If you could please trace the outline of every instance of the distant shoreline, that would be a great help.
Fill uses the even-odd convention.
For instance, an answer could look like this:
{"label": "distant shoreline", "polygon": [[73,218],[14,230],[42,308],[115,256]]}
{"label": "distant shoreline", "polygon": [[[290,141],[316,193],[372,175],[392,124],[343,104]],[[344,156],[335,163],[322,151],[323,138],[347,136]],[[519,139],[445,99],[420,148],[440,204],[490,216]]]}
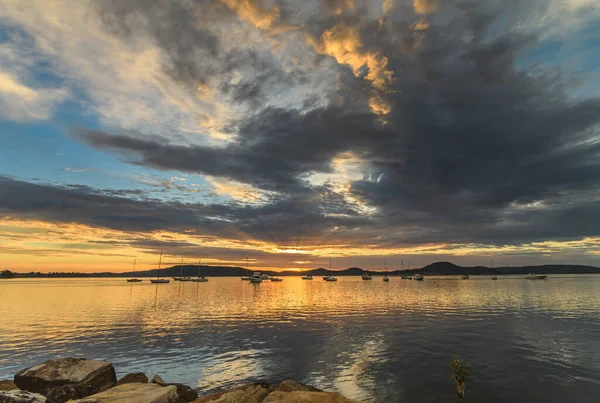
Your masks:
{"label": "distant shoreline", "polygon": [[[403,274],[444,275],[516,275],[532,273],[545,274],[600,274],[600,268],[595,266],[575,265],[552,265],[493,267],[482,266],[468,267],[459,266],[449,262],[437,262],[418,269],[406,270],[368,271],[375,276],[381,275],[396,276]],[[0,279],[25,278],[124,278],[129,277],[152,278],[157,276],[157,269],[145,270],[146,271],[117,273],[110,272],[92,273],[64,272],[53,272],[49,273],[33,272],[24,273],[7,270],[0,270]],[[251,275],[255,270],[247,270],[241,267],[184,265],[165,268],[160,270],[160,276],[167,278],[183,276],[194,277],[198,276],[213,277],[241,277]],[[327,275],[342,276],[359,276],[366,270],[356,267],[352,267],[342,270],[331,270],[320,268],[300,272],[294,271],[261,271],[266,274],[280,276],[298,276],[308,274],[318,277]]]}

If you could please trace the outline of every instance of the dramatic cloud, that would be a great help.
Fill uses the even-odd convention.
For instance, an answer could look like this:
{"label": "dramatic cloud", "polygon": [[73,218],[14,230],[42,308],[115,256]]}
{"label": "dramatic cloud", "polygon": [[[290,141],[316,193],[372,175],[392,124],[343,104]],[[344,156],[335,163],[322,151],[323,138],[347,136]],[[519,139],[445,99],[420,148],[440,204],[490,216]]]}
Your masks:
{"label": "dramatic cloud", "polygon": [[[580,93],[588,64],[572,54],[568,64],[553,52],[558,42],[570,43],[600,23],[597,7],[593,1],[534,0],[530,2],[403,0],[374,2],[342,0],[315,2],[233,0],[147,1],[85,1],[65,10],[32,1],[29,6],[43,10],[34,14],[15,4],[0,10],[28,35],[70,83],[80,83],[90,100],[89,108],[100,116],[105,128],[71,127],[69,135],[94,149],[118,155],[123,161],[171,176],[182,172],[203,176],[208,187],[232,202],[218,204],[201,198],[188,204],[150,199],[143,195],[112,195],[95,189],[34,185],[4,177],[0,194],[0,210],[10,216],[79,223],[122,231],[167,231],[218,237],[234,242],[259,242],[298,249],[328,245],[349,254],[383,254],[407,248],[423,248],[421,253],[463,253],[480,248],[528,248],[548,242],[582,242],[600,236],[593,224],[600,215],[600,96]],[[199,193],[179,180],[145,182],[149,186],[190,193]],[[0,90],[23,94],[32,89],[17,81],[3,80],[0,74]],[[59,20],[74,20],[73,35],[67,35]]]}

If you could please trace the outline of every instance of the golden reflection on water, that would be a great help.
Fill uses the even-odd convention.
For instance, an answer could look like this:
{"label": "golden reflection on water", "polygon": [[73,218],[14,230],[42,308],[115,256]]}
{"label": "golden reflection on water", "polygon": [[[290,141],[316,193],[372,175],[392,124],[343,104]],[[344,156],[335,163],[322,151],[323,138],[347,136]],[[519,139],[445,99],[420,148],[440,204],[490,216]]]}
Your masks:
{"label": "golden reflection on water", "polygon": [[[520,277],[502,277],[494,282],[487,276],[475,276],[467,282],[456,277],[427,277],[422,283],[393,277],[386,284],[378,277],[366,282],[357,277],[340,277],[335,284],[316,278],[309,282],[296,277],[285,277],[283,282],[254,284],[235,278],[210,278],[208,283],[172,282],[168,284],[126,283],[124,279],[17,279],[0,281],[0,378],[10,377],[17,369],[57,355],[71,355],[110,359],[120,372],[139,370],[168,375],[178,381],[185,381],[207,391],[263,378],[292,377],[366,401],[377,401],[382,382],[389,384],[390,394],[413,393],[404,387],[406,383],[395,371],[422,371],[421,366],[413,368],[396,360],[410,360],[434,350],[440,363],[457,351],[477,351],[502,356],[507,339],[519,344],[510,347],[530,358],[522,366],[538,360],[546,367],[551,363],[561,366],[589,366],[588,373],[597,367],[588,357],[600,358],[600,349],[581,340],[578,346],[570,333],[567,338],[555,338],[554,320],[576,320],[596,326],[600,309],[600,276],[551,276],[547,281],[528,281]],[[446,340],[468,339],[471,347],[463,350]],[[539,350],[540,339],[553,350],[548,352]],[[396,369],[381,374],[388,365]],[[445,382],[448,374],[438,376]]]}

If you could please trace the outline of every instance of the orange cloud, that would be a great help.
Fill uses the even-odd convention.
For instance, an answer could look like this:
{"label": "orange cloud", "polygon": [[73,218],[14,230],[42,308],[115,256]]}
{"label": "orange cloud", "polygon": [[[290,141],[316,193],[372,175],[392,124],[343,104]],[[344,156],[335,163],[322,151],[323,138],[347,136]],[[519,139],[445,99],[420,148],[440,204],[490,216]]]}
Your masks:
{"label": "orange cloud", "polygon": [[393,79],[393,72],[387,69],[388,59],[380,55],[376,52],[362,50],[362,43],[358,31],[351,27],[344,25],[339,25],[329,30],[326,30],[322,35],[320,44],[309,40],[309,42],[318,53],[330,55],[340,64],[344,64],[350,66],[355,76],[360,77],[363,66],[368,68],[366,79],[372,82],[373,86],[378,89],[384,89],[390,84]]}
{"label": "orange cloud", "polygon": [[418,14],[425,15],[433,13],[439,10],[440,5],[438,0],[414,0],[413,5],[414,11]]}
{"label": "orange cloud", "polygon": [[261,0],[221,0],[229,9],[236,12],[239,18],[249,22],[259,29],[264,30],[271,28],[279,19],[280,11],[278,7],[274,6],[267,10],[263,6]]}

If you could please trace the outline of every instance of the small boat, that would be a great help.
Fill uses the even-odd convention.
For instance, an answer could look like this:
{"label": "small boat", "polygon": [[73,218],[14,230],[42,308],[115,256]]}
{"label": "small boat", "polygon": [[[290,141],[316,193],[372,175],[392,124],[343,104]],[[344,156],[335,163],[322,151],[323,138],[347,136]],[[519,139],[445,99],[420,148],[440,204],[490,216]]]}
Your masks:
{"label": "small boat", "polygon": [[263,275],[259,272],[255,272],[251,277],[250,275],[249,281],[252,283],[261,283],[263,280]]}
{"label": "small boat", "polygon": [[[334,276],[328,275],[322,277],[324,281],[335,282],[338,280]],[[329,270],[331,273],[332,268],[331,261],[331,256],[329,259]]]}
{"label": "small boat", "polygon": [[301,278],[303,280],[313,280],[313,276],[310,274],[306,274],[308,275],[302,275]]}
{"label": "small boat", "polygon": [[160,253],[158,268],[157,269],[157,278],[155,279],[150,279],[151,283],[158,284],[165,284],[170,282],[170,280],[168,279],[161,279],[160,276],[160,269],[162,257],[162,249]]}
{"label": "small boat", "polygon": [[413,279],[419,281],[423,281],[424,279],[424,277],[422,275],[418,274],[414,274]]}
{"label": "small boat", "polygon": [[207,280],[204,276],[200,276],[201,259],[200,258],[197,270],[197,274],[196,278],[194,278],[190,281],[199,282],[208,282],[208,278]]}
{"label": "small boat", "polygon": [[183,282],[188,282],[192,281],[192,278],[190,277],[183,277],[178,281]]}
{"label": "small boat", "polygon": [[465,280],[470,279],[469,275],[467,274],[463,274],[462,276],[461,274],[461,279]]}
{"label": "small boat", "polygon": [[496,276],[492,276],[491,278],[492,280],[496,280],[499,278]]}
{"label": "small boat", "polygon": [[248,281],[250,280],[250,276],[246,276],[248,277],[242,277],[240,278],[244,281]]}
{"label": "small boat", "polygon": [[181,277],[173,277],[173,280],[176,281],[181,281]]}
{"label": "small boat", "polygon": [[548,276],[546,275],[542,275],[533,273],[529,273],[525,278],[527,279],[534,280],[539,280],[544,279]]}
{"label": "small boat", "polygon": [[405,274],[401,274],[401,279],[406,280],[410,279],[410,276]]}
{"label": "small boat", "polygon": [[273,282],[282,282],[283,280],[282,278],[270,277],[270,280]]}
{"label": "small boat", "polygon": [[[133,283],[142,282],[142,280],[137,278],[129,278],[131,279],[127,279],[127,282]],[[134,260],[133,273],[135,273],[136,260]]]}
{"label": "small boat", "polygon": [[361,275],[362,280],[372,280],[372,276],[366,271],[364,273],[363,271],[362,277]]}
{"label": "small boat", "polygon": [[267,274],[262,274],[261,277],[263,280],[269,280],[270,278],[271,277]]}
{"label": "small boat", "polygon": [[[389,279],[387,275],[384,275],[383,280],[385,282],[389,282]],[[386,259],[384,259],[384,271],[388,272],[387,271],[387,268]]]}

